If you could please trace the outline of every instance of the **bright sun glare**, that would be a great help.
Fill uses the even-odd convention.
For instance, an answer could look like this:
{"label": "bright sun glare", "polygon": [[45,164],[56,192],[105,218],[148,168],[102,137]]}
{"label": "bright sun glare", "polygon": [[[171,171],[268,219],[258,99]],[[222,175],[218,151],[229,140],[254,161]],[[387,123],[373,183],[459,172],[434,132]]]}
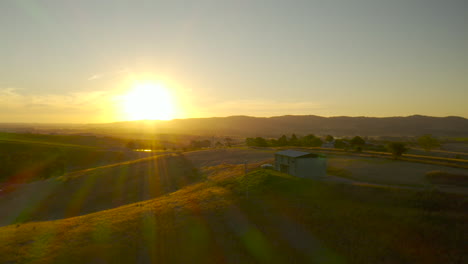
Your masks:
{"label": "bright sun glare", "polygon": [[124,110],[128,119],[133,120],[151,119],[164,120],[169,120],[173,118],[174,108],[171,95],[168,89],[164,85],[151,82],[137,82],[132,85],[132,89],[124,96]]}

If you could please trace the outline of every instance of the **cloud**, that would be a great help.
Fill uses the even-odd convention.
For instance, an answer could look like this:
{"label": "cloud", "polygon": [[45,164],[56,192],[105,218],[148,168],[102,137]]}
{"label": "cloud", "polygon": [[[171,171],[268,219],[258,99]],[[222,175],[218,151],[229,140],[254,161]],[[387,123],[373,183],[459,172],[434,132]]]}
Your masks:
{"label": "cloud", "polygon": [[86,80],[90,81],[94,80],[99,79],[102,77],[102,74],[96,74],[91,76]]}
{"label": "cloud", "polygon": [[104,77],[109,78],[111,78],[119,75],[126,74],[131,72],[130,69],[126,68],[123,68],[116,71],[112,72],[99,73],[92,75],[86,79],[89,81],[91,81],[104,78]]}
{"label": "cloud", "polygon": [[89,122],[103,118],[106,114],[110,112],[113,103],[112,100],[116,97],[115,93],[106,91],[77,92],[65,94],[47,94],[37,95],[22,93],[21,90],[12,88],[0,89],[0,122],[30,122],[36,120],[36,122]]}

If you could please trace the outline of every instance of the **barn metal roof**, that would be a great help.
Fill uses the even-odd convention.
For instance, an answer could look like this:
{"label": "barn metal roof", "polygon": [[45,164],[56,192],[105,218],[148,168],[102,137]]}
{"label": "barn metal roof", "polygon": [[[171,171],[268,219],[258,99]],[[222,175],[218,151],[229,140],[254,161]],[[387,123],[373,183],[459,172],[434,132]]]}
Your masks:
{"label": "barn metal roof", "polygon": [[318,155],[316,154],[305,152],[293,150],[285,150],[275,153],[278,155],[286,156],[295,158],[302,157],[317,157]]}

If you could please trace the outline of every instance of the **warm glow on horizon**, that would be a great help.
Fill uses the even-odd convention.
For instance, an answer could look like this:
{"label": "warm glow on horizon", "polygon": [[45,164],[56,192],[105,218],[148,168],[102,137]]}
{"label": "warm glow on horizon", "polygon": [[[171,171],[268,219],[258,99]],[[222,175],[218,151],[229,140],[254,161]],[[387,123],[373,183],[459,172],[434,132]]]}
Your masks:
{"label": "warm glow on horizon", "polygon": [[135,82],[129,92],[123,96],[123,109],[127,120],[141,120],[145,119],[158,120],[169,120],[174,118],[174,106],[172,96],[170,92],[166,86],[160,83],[156,83],[148,81],[143,82]]}

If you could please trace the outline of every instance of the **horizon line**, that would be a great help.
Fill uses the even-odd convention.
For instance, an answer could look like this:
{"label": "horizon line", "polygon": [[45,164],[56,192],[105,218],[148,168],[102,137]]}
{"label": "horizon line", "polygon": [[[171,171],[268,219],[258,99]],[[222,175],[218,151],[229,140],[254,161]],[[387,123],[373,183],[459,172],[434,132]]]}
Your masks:
{"label": "horizon line", "polygon": [[180,120],[197,119],[203,119],[226,118],[238,117],[255,118],[267,118],[290,117],[304,117],[311,116],[323,118],[381,118],[397,118],[420,117],[445,118],[457,118],[468,119],[468,117],[458,116],[453,115],[445,116],[435,116],[416,114],[409,115],[403,116],[365,116],[361,115],[357,116],[348,116],[344,115],[330,116],[322,116],[310,114],[298,115],[284,114],[286,115],[272,116],[260,116],[238,115],[221,116],[203,117],[177,118],[166,120],[150,119],[130,120],[126,120],[106,122],[75,123],[74,122],[66,123],[60,122],[56,123],[42,122],[0,122],[0,124],[5,125],[7,124],[12,125],[89,125],[106,124],[110,124],[130,122],[168,122]]}

